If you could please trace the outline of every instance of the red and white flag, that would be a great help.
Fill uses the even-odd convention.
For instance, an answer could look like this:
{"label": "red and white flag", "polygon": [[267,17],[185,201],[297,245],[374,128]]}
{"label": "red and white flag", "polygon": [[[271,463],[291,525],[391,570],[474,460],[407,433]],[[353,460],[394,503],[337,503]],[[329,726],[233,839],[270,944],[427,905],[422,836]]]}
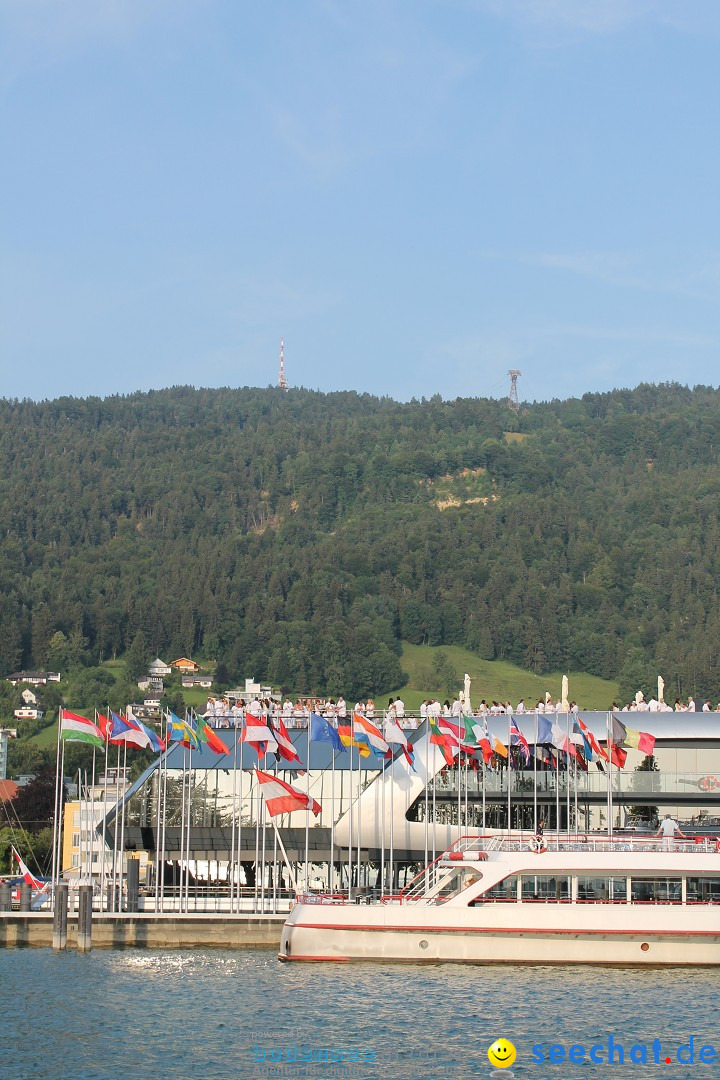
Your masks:
{"label": "red and white flag", "polygon": [[272,733],[277,743],[279,756],[289,762],[296,762],[302,766],[302,762],[288,733],[282,718],[278,717]]}
{"label": "red and white flag", "polygon": [[245,725],[241,734],[240,741],[253,744],[259,757],[263,756],[269,752],[274,754],[278,749],[278,742],[265,720],[247,713],[245,717]]}
{"label": "red and white flag", "polygon": [[256,776],[270,816],[301,810],[311,810],[316,817],[321,811],[321,805],[307,793],[300,791],[284,781],[275,776],[256,769]]}
{"label": "red and white flag", "polygon": [[15,846],[11,846],[13,855],[18,863],[20,872],[22,874],[24,881],[34,889],[39,890],[44,888],[45,884],[35,877],[31,872],[14,847]]}

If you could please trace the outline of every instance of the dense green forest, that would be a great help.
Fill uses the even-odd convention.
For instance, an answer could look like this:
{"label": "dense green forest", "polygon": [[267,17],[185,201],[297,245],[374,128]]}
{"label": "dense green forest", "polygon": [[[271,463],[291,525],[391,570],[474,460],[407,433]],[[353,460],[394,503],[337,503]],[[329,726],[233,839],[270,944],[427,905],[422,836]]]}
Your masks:
{"label": "dense green forest", "polygon": [[353,698],[403,684],[399,641],[466,646],[482,657],[510,660],[534,671],[575,669],[650,688],[661,671],[671,693],[720,696],[718,561],[720,542],[720,391],[672,384],[525,406],[517,415],[502,402],[479,399],[397,402],[361,394],[243,389],[197,390],[185,387],[105,399],[0,402],[0,674],[31,665],[92,663],[124,654],[185,655],[215,660],[233,677],[252,675],[298,691],[342,691]]}

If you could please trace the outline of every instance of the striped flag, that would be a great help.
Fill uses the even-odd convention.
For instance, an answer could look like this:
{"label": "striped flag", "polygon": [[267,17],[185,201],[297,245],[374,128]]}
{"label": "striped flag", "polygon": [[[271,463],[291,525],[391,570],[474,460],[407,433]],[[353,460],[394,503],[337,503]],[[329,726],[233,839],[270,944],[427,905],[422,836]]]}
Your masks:
{"label": "striped flag", "polygon": [[302,762],[289,735],[285,725],[281,717],[277,717],[273,730],[273,734],[278,746],[277,752],[282,759],[289,762],[295,762],[302,767]]}
{"label": "striped flag", "polygon": [[394,718],[390,717],[386,719],[384,729],[385,738],[388,744],[401,746],[406,760],[412,770],[415,771],[414,764],[414,752],[405,734]]}
{"label": "striped flag", "polygon": [[270,816],[302,810],[311,810],[316,817],[321,811],[321,805],[308,794],[297,789],[286,782],[273,775],[256,769],[256,777]]}
{"label": "striped flag", "polygon": [[240,737],[241,742],[253,744],[259,758],[269,753],[276,753],[278,749],[278,744],[266,721],[249,713],[245,714],[245,724]]}
{"label": "striped flag", "polygon": [[195,730],[199,740],[207,744],[210,750],[219,755],[230,753],[229,749],[224,742],[209,725],[204,717],[199,717],[195,716]]}
{"label": "striped flag", "polygon": [[106,748],[102,730],[92,721],[80,715],[68,711],[60,707],[60,738],[64,741],[80,741],[102,749]]}
{"label": "striped flag", "polygon": [[370,747],[365,743],[360,743],[356,741],[353,735],[353,727],[349,722],[342,723],[338,719],[337,732],[343,747],[355,747],[362,758],[370,756]]}
{"label": "striped flag", "polygon": [[510,741],[511,745],[519,745],[521,749],[525,764],[529,764],[530,756],[529,746],[525,737],[520,731],[518,726],[513,716],[510,722]]}
{"label": "striped flag", "polygon": [[365,745],[377,756],[386,756],[390,748],[377,727],[359,713],[353,713],[353,737],[356,745]]}

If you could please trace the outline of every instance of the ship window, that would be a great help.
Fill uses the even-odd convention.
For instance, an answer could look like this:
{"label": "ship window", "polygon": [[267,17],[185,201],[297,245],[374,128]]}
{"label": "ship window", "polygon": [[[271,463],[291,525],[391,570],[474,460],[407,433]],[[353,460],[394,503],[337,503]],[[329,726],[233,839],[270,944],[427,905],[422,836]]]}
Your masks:
{"label": "ship window", "polygon": [[716,877],[709,877],[693,878],[689,877],[687,880],[687,903],[720,903],[720,878]]}
{"label": "ship window", "polygon": [[474,901],[475,905],[486,901],[505,902],[517,900],[518,879],[518,875],[511,875],[493,886]]}
{"label": "ship window", "polygon": [[442,886],[435,895],[437,899],[447,899],[456,896],[469,886],[477,882],[483,876],[479,871],[465,867],[459,869],[454,872],[444,881]]}
{"label": "ship window", "polygon": [[664,877],[650,878],[641,878],[633,877],[631,883],[631,898],[634,903],[680,903],[682,898],[682,884],[681,879],[669,879]]}
{"label": "ship window", "polygon": [[577,898],[578,902],[626,902],[626,877],[610,877],[578,876],[578,883]]}
{"label": "ship window", "polygon": [[522,875],[522,901],[543,901],[547,902],[569,900],[571,895],[571,877],[563,875]]}

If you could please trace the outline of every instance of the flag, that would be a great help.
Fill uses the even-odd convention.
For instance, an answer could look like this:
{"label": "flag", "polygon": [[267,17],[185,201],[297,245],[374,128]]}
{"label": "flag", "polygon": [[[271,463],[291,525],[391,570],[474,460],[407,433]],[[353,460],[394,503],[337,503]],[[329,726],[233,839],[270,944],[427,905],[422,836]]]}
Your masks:
{"label": "flag", "polygon": [[611,720],[611,742],[619,746],[625,742],[627,730],[624,724],[613,714]]}
{"label": "flag", "polygon": [[289,762],[295,762],[302,767],[302,762],[291,740],[281,717],[278,717],[273,733],[278,745],[278,753],[280,757]]}
{"label": "flag", "polygon": [[464,718],[458,718],[462,721],[458,724],[456,721],[446,717],[438,717],[438,724],[441,732],[449,736],[451,740],[458,748],[467,752],[471,752],[475,749],[476,743],[472,729],[468,730],[468,726]]}
{"label": "flag", "polygon": [[499,738],[492,734],[490,734],[490,738],[493,752],[507,759],[508,757],[508,750],[504,743]]}
{"label": "flag", "polygon": [[551,751],[544,746],[538,744],[534,748],[534,754],[538,762],[548,765],[557,770],[557,760]]}
{"label": "flag", "polygon": [[551,725],[551,743],[556,749],[560,750],[567,751],[569,742],[567,733],[563,731],[559,725],[553,722]]}
{"label": "flag", "polygon": [[246,713],[245,720],[245,725],[241,733],[240,741],[253,744],[259,758],[269,753],[276,753],[278,749],[278,744],[272,732],[264,719]]}
{"label": "flag", "polygon": [[151,744],[148,736],[141,731],[132,717],[128,718],[119,715],[111,710],[109,725],[107,731],[108,742],[114,745],[123,745],[141,749],[148,748]]}
{"label": "flag", "polygon": [[168,710],[167,719],[167,738],[168,742],[172,742],[179,743],[187,748],[198,750],[200,749],[200,743],[197,734],[187,722],[182,720],[172,712]]}
{"label": "flag", "polygon": [[520,731],[514,717],[510,720],[510,741],[511,745],[519,745],[525,762],[528,765],[530,758],[529,746],[525,737]]}
{"label": "flag", "polygon": [[489,738],[486,721],[483,725],[477,724],[472,724],[472,730],[474,734],[477,746],[482,750],[483,761],[486,765],[490,763],[493,753],[492,746]]}
{"label": "flag", "polygon": [[105,749],[105,740],[101,729],[92,721],[80,715],[69,712],[61,707],[59,715],[60,723],[60,738],[64,741],[78,741],[87,743],[101,749]]}
{"label": "flag", "polygon": [[391,717],[385,720],[384,732],[387,743],[391,745],[401,745],[405,759],[412,770],[415,771],[414,764],[414,752],[405,734],[398,724],[396,720]]}
{"label": "flag", "polygon": [[379,729],[370,721],[358,713],[353,713],[353,735],[356,745],[366,745],[377,756],[386,756],[389,748]]}
{"label": "flag", "polygon": [[319,814],[322,806],[308,794],[297,789],[275,776],[256,769],[256,777],[270,816],[306,809],[312,811],[315,816]]}
{"label": "flag", "polygon": [[134,723],[138,728],[146,737],[148,741],[148,748],[158,752],[162,752],[166,749],[166,745],[163,739],[159,736],[148,726],[141,722],[138,718],[133,716],[132,719]]}
{"label": "flag", "polygon": [[353,736],[353,729],[351,723],[341,723],[338,719],[338,724],[337,731],[339,739],[344,747],[356,747],[361,756],[366,757],[370,756],[370,749],[368,745],[364,743],[360,743],[356,742]]}
{"label": "flag", "polygon": [[38,890],[44,888],[47,883],[41,881],[33,875],[13,845],[11,845],[12,852],[19,866],[20,873],[27,884],[31,885],[32,888]]}
{"label": "flag", "polygon": [[428,717],[430,732],[429,742],[439,746],[445,760],[448,765],[452,765],[455,755],[459,749],[457,742],[452,740],[446,732],[442,731],[439,725],[439,717],[433,716]]}
{"label": "flag", "polygon": [[626,726],[626,733],[624,743],[625,746],[635,748],[647,755],[652,755],[654,751],[655,737],[648,733],[636,731]]}
{"label": "flag", "polygon": [[338,733],[333,726],[323,717],[315,713],[311,713],[310,720],[310,741],[324,741],[330,743],[335,751],[346,752],[346,748],[343,744]]}
{"label": "flag", "polygon": [[576,717],[575,723],[578,727],[583,738],[585,749],[585,758],[590,761],[593,757],[608,760],[608,756],[605,750],[601,747],[593,733],[587,727],[580,717]]}
{"label": "flag", "polygon": [[230,752],[224,741],[220,738],[203,717],[196,717],[196,723],[195,730],[198,740],[207,744],[210,750],[219,755],[224,754],[229,754]]}
{"label": "flag", "polygon": [[537,732],[536,743],[542,745],[553,745],[553,737],[552,726],[550,722],[544,715],[537,714]]}

